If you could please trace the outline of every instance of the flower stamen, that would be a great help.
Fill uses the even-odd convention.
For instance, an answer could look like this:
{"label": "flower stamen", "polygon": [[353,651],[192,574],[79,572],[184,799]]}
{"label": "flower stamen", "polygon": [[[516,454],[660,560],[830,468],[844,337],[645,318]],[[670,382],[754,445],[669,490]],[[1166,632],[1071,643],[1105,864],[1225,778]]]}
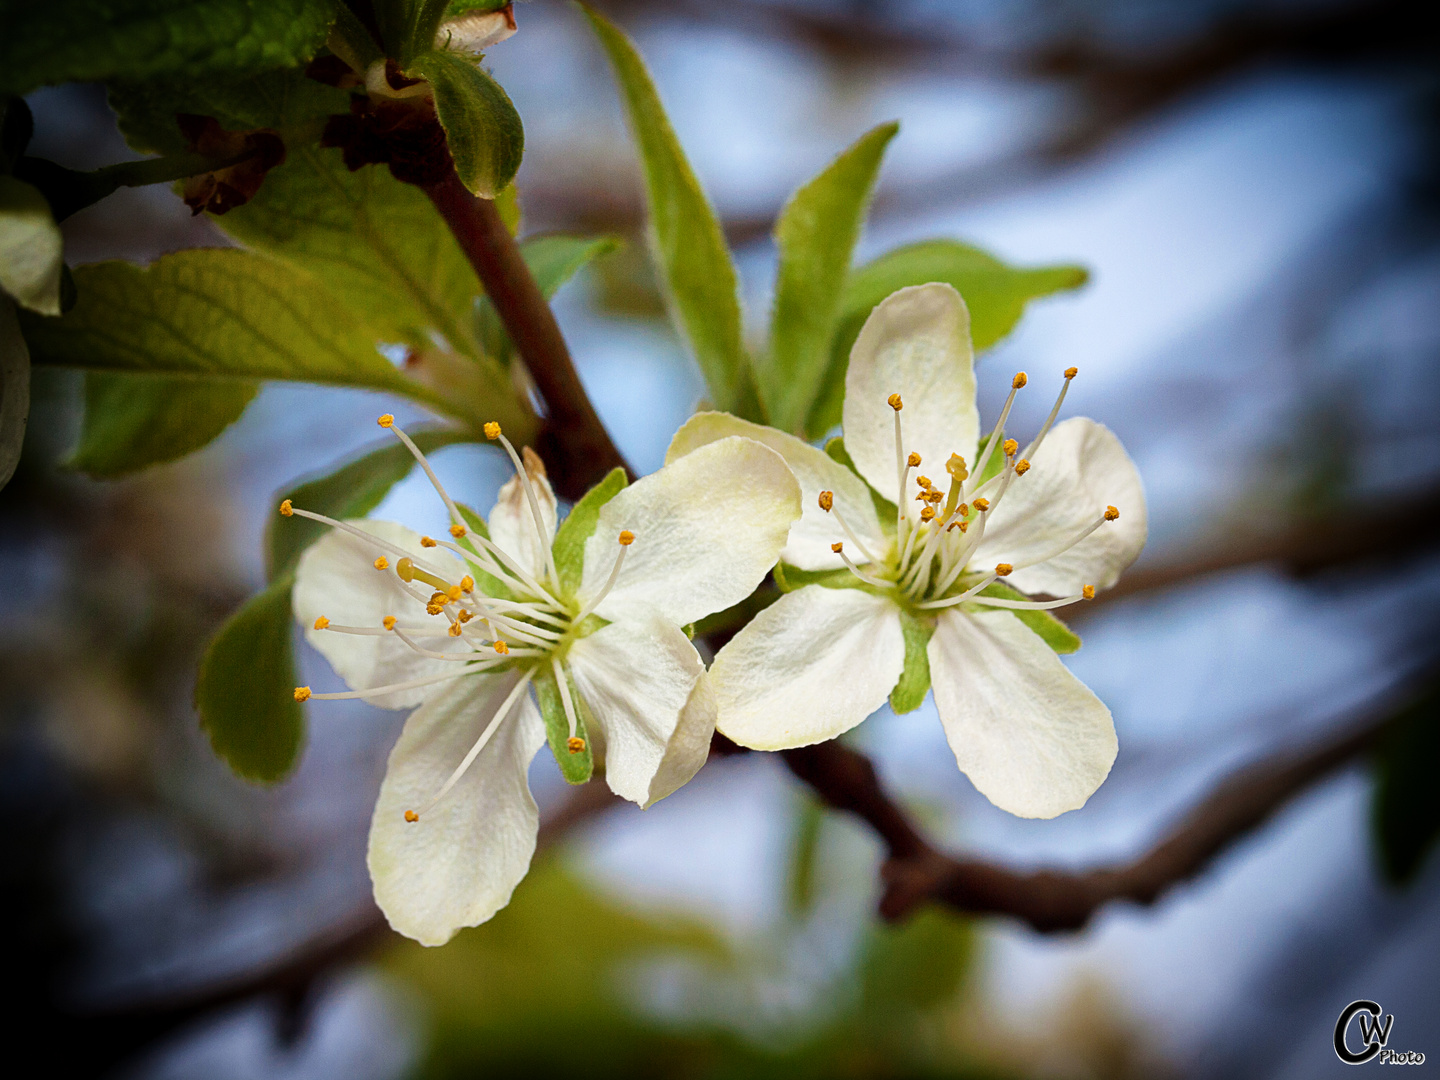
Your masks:
{"label": "flower stamen", "polygon": [[619,577],[627,551],[634,538],[634,534],[626,530],[620,533],[618,540],[620,546],[615,563],[609,576],[602,588],[573,618],[572,623],[577,625],[590,615],[611,591]]}

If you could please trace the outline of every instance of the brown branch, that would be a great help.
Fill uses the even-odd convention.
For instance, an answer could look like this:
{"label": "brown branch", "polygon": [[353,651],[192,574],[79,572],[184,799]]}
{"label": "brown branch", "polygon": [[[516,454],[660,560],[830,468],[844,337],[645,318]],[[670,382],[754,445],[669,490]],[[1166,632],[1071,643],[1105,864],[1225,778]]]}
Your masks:
{"label": "brown branch", "polygon": [[953,858],[935,849],[887,794],[867,757],[836,742],[782,752],[788,766],[831,807],[856,814],[872,826],[885,844],[888,856],[881,872],[886,888],[879,907],[882,917],[899,920],[923,902],[938,902],[965,913],[1012,916],[1042,933],[1081,929],[1102,906],[1121,899],[1148,906],[1174,886],[1197,875],[1221,852],[1259,827],[1289,800],[1372,745],[1394,713],[1389,708],[1359,728],[1304,754],[1284,753],[1242,770],[1219,785],[1154,848],[1129,864],[1080,872],[1045,870],[1023,873],[980,860]]}
{"label": "brown branch", "polygon": [[630,470],[602,424],[582,386],[553,313],[493,202],[475,197],[465,188],[451,167],[442,180],[421,185],[457,239],[525,363],[547,407],[548,416],[540,437],[542,454],[550,461],[552,482],[561,495],[574,500],[616,466]]}

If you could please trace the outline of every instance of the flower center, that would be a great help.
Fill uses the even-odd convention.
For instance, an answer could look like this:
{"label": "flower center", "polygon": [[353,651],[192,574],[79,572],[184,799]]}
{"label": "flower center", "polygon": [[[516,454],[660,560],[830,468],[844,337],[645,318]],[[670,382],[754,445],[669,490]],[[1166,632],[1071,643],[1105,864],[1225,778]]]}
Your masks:
{"label": "flower center", "polygon": [[[1086,584],[1079,594],[1045,602],[980,595],[985,589],[1017,570],[1059,557],[1108,522],[1118,519],[1119,509],[1108,505],[1095,519],[1050,552],[1021,564],[1000,563],[992,568],[972,566],[972,558],[984,539],[987,525],[1012,484],[1032,470],[1030,458],[1040,448],[1057,417],[1077,368],[1066,369],[1061,389],[1044,425],[1022,453],[1016,440],[1003,435],[1017,392],[1029,382],[1025,372],[1017,373],[999,419],[980,452],[973,471],[957,452],[943,464],[949,479],[944,490],[923,473],[915,476],[916,493],[910,496],[910,473],[923,465],[920,453],[906,451],[901,416],[904,401],[898,393],[886,399],[893,411],[898,492],[895,542],[883,560],[876,557],[855,535],[830,491],[820,493],[819,506],[833,515],[848,540],[859,550],[865,565],[857,564],[844,552],[844,540],[831,545],[849,571],[866,584],[889,592],[902,604],[925,612],[971,602],[1014,609],[1050,609],[1093,598],[1095,588]],[[992,471],[991,466],[997,446],[1004,462]],[[920,502],[918,515],[906,511],[910,502]]]}
{"label": "flower center", "polygon": [[402,588],[430,618],[411,623],[389,613],[378,626],[339,626],[322,615],[314,622],[314,630],[365,636],[393,636],[421,657],[454,663],[454,671],[362,690],[318,694],[303,686],[294,691],[296,701],[365,698],[447,682],[470,675],[519,670],[522,676],[455,771],[420,811],[406,810],[406,821],[417,821],[459,781],[545,663],[553,668],[570,729],[569,753],[583,752],[586,742],[577,735],[578,719],[561,664],[562,655],[617,581],[634,534],[627,530],[619,533],[616,562],[603,588],[581,607],[564,599],[538,494],[521,457],[494,421],[483,425],[486,437],[501,444],[515,467],[544,564],[540,579],[488,537],[472,530],[416,443],[385,413],[377,422],[396,436],[414,456],[449,512],[451,540],[421,537],[421,548],[446,550],[459,557],[469,572],[452,582],[452,571],[355,526],[283,501],[278,511],[284,516],[301,516],[336,528],[363,542],[376,555],[363,572],[394,572]]}

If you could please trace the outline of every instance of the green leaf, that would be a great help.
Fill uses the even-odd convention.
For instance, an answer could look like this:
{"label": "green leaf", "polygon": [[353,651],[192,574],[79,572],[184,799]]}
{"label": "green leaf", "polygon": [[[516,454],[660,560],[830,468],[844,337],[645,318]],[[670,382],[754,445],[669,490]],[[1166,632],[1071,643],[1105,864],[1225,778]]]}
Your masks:
{"label": "green leaf", "polygon": [[13,475],[22,451],[30,407],[30,358],[16,318],[14,303],[0,294],[0,489],[5,486]]}
{"label": "green leaf", "polygon": [[67,465],[96,478],[113,478],[157,464],[175,460],[207,445],[239,417],[258,390],[258,382],[245,379],[205,379],[92,371],[85,377],[85,409],[79,442]]}
{"label": "green leaf", "polygon": [[311,58],[324,42],[335,12],[334,0],[69,0],[59,3],[12,2],[0,9],[0,95],[25,93],[39,86],[70,81],[101,81],[115,78],[142,79],[165,75],[197,77],[252,72],[295,65]]}
{"label": "green leaf", "polygon": [[60,315],[60,284],[62,267],[63,239],[48,202],[38,189],[11,176],[0,175],[0,292],[7,293],[23,307],[47,315]]}
{"label": "green leaf", "polygon": [[935,629],[934,618],[920,617],[902,608],[900,615],[905,647],[904,669],[889,697],[891,708],[898,714],[914,711],[922,705],[931,685],[931,678],[927,648]]}
{"label": "green leaf", "polygon": [[166,255],[144,268],[123,261],[82,266],[74,272],[80,296],[73,310],[58,320],[27,316],[23,324],[35,362],[109,371],[292,380],[393,391],[445,407],[445,401],[402,374],[375,350],[376,335],[358,311],[347,307],[311,276],[277,261],[233,249],[191,249]]}
{"label": "green leaf", "polygon": [[572,597],[580,585],[583,571],[583,556],[586,543],[595,530],[601,508],[627,486],[625,469],[617,467],[576,502],[557,530],[552,548],[561,587],[566,597]]}
{"label": "green leaf", "polygon": [[783,430],[800,434],[830,366],[830,347],[851,258],[885,149],[900,127],[894,122],[878,126],[862,137],[815,178],[795,192],[782,211],[774,233],[779,253],[768,362],[757,366],[757,382],[772,425]]}
{"label": "green leaf", "polygon": [[[408,475],[416,462],[404,444],[392,440],[330,472],[302,482],[284,493],[275,504],[288,497],[296,506],[340,520],[363,517],[379,505],[392,487]],[[277,514],[269,520],[266,533],[267,569],[271,581],[279,580],[292,574],[303,551],[330,530],[328,526],[299,516],[283,517]],[[458,430],[418,429],[408,433],[423,453],[429,454],[442,447],[474,438],[470,434]],[[485,536],[483,519],[478,530]]]}
{"label": "green leaf", "polygon": [[957,241],[938,239],[902,246],[855,270],[848,279],[842,300],[836,333],[830,347],[830,368],[805,428],[810,437],[819,438],[840,422],[848,355],[865,320],[879,302],[900,288],[933,282],[948,282],[960,292],[970,310],[972,341],[977,352],[996,343],[1013,329],[1030,299],[1081,286],[1088,279],[1087,271],[1075,265],[1030,269],[1014,269],[980,249]]}
{"label": "green leaf", "polygon": [[295,678],[292,657],[291,577],[286,575],[252,598],[222,626],[201,661],[194,699],[201,723],[215,751],[238,775],[257,782],[273,783],[285,777],[296,763],[303,739],[303,711],[294,698]]}
{"label": "green leaf", "polygon": [[447,136],[448,145],[459,177],[468,190],[482,198],[493,199],[513,180],[523,157],[524,136],[521,118],[503,89],[471,59],[450,52],[432,51],[421,54],[407,66],[407,74],[425,78],[433,89],[436,111]]}
{"label": "green leaf", "polygon": [[499,10],[506,6],[513,0],[451,0],[445,10],[444,17],[448,19],[471,12],[489,12]]}
{"label": "green leaf", "polygon": [[576,710],[577,723],[576,734],[586,742],[585,749],[571,754],[567,745],[570,734],[569,723],[552,666],[543,661],[536,671],[534,682],[536,695],[545,724],[550,749],[566,781],[571,784],[583,784],[592,777],[594,764],[588,732],[589,709],[577,690],[568,670],[564,672],[571,701]]}
{"label": "green leaf", "polygon": [[818,585],[829,588],[851,588],[873,592],[877,591],[847,569],[814,571],[803,570],[786,563],[780,562],[773,568],[772,575],[777,586],[782,593],[794,592],[809,585]]}
{"label": "green leaf", "polygon": [[1388,880],[1397,885],[1413,882],[1440,835],[1440,785],[1435,782],[1440,761],[1440,694],[1432,689],[1399,714],[1378,746],[1374,758],[1376,777],[1371,816],[1373,833],[1381,866]]}
{"label": "green leaf", "polygon": [[[1047,610],[1011,610],[1021,622],[1034,632],[1057,654],[1068,654],[1076,652],[1082,645],[1080,637],[1058,618]],[[997,581],[981,591],[980,596],[990,596],[1003,599],[1024,601],[1030,598],[1007,584]]]}
{"label": "green leaf", "polygon": [[433,49],[436,32],[445,15],[448,0],[376,0],[374,7],[376,19],[387,54],[406,68],[417,56]]}
{"label": "green leaf", "polygon": [[[520,244],[522,256],[546,298],[550,299],[571,277],[591,261],[617,249],[621,242],[615,237],[583,238],[565,235],[533,237]],[[506,363],[513,354],[513,346],[489,297],[482,297],[477,301],[476,318],[480,340],[487,355]]]}
{"label": "green leaf", "polygon": [[860,974],[861,992],[860,1015],[875,1024],[886,1014],[906,1016],[906,1009],[934,1009],[956,1001],[968,972],[972,971],[976,939],[973,920],[932,904],[897,924],[880,923],[872,928],[862,957]]}
{"label": "green leaf", "polygon": [[674,133],[649,74],[635,46],[624,33],[599,14],[582,6],[614,68],[641,156],[649,206],[651,238],[674,321],[691,348],[708,385],[714,407],[753,420],[760,420],[752,376],[743,343],[736,273],[720,225]]}

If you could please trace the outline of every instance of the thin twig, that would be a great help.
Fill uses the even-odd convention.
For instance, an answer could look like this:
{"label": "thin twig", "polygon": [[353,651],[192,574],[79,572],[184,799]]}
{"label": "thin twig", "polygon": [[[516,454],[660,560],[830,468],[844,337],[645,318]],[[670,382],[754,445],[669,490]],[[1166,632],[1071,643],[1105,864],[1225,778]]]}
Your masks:
{"label": "thin twig", "polygon": [[451,168],[443,179],[423,187],[447,223],[476,272],[544,400],[548,416],[540,437],[542,456],[549,458],[551,480],[561,495],[574,500],[616,466],[630,469],[604,428],[579,379],[566,344],[551,309],[493,202],[472,196]]}

